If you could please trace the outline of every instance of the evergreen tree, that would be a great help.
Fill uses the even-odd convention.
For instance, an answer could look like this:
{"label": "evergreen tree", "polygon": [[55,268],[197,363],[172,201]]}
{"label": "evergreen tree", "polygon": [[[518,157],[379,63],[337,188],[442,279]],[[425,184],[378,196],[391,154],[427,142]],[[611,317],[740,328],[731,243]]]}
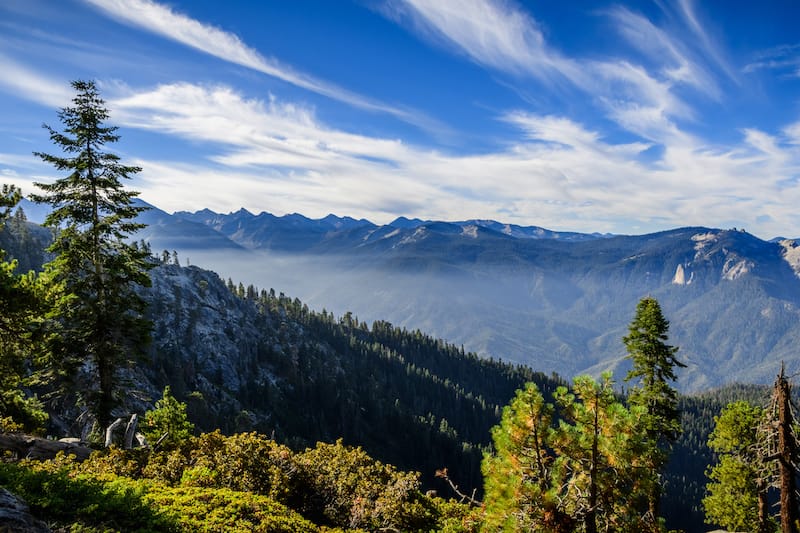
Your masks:
{"label": "evergreen tree", "polygon": [[117,155],[104,151],[104,145],[118,141],[117,128],[103,125],[109,114],[92,81],[76,81],[71,84],[77,93],[71,107],[62,108],[58,116],[64,126],[63,134],[45,125],[54,144],[61,148],[64,156],[35,152],[37,156],[68,175],[48,184],[36,183],[43,193],[31,196],[34,201],[53,205],[44,225],[57,229],[57,235],[49,250],[57,257],[46,266],[46,274],[51,284],[54,303],[49,339],[50,365],[60,384],[78,395],[102,426],[111,420],[111,411],[121,400],[119,370],[144,353],[151,325],[144,318],[145,303],[136,292],[136,286],[150,286],[148,270],[151,266],[146,252],[124,240],[143,226],[133,220],[145,209],[132,203],[138,193],[124,189],[121,181],[140,171],[138,167],[122,165]]}
{"label": "evergreen tree", "polygon": [[556,449],[568,474],[566,500],[571,502],[571,513],[580,520],[583,532],[590,533],[601,531],[632,531],[640,532],[658,530],[660,525],[639,514],[635,504],[651,489],[649,476],[644,475],[643,452],[650,446],[641,420],[645,413],[643,409],[635,407],[629,410],[615,397],[610,373],[604,373],[599,382],[588,376],[575,377],[571,393],[563,386],[556,391],[556,399],[562,419],[559,425]]}
{"label": "evergreen tree", "polygon": [[646,454],[653,479],[651,493],[648,497],[648,507],[653,519],[657,518],[661,489],[658,477],[666,463],[672,445],[681,431],[677,392],[670,383],[676,380],[674,367],[686,367],[675,357],[679,348],[667,345],[669,323],[664,317],[659,304],[655,298],[645,297],[638,303],[635,316],[629,327],[629,334],[623,338],[628,353],[627,358],[632,361],[632,367],[624,381],[636,380],[636,385],[630,390],[629,401],[631,405],[644,408],[646,412],[643,422],[652,445]]}
{"label": "evergreen tree", "polygon": [[[0,250],[0,329],[0,431],[15,429],[35,430],[42,427],[47,417],[38,399],[25,393],[22,388],[30,372],[36,334],[35,321],[36,315],[42,312],[42,300],[36,276],[33,272],[21,275],[16,273],[17,262],[13,260],[9,262],[5,260],[5,251]],[[4,229],[10,211],[20,199],[20,193],[14,186],[3,185],[0,195],[0,232]]]}
{"label": "evergreen tree", "polygon": [[485,457],[482,467],[485,478],[485,530],[490,531],[530,531],[551,532],[646,531],[654,528],[636,509],[635,502],[650,488],[648,476],[643,475],[642,451],[648,447],[646,434],[641,423],[644,410],[638,407],[630,411],[615,398],[610,374],[605,374],[599,383],[587,376],[576,378],[571,392],[565,387],[559,387],[555,394],[560,419],[556,424],[554,407],[546,403],[534,384],[527,385],[504,410],[501,424],[493,429],[494,452]]}
{"label": "evergreen tree", "polygon": [[482,464],[485,487],[485,506],[484,529],[488,531],[535,531],[574,532],[576,523],[561,499],[564,471],[554,453],[556,434],[553,424],[553,406],[545,401],[535,384],[530,383],[518,392],[510,404],[504,408],[501,423],[492,429],[494,452],[486,455]]}
{"label": "evergreen tree", "polygon": [[162,398],[155,403],[154,409],[146,412],[144,417],[145,421],[142,430],[149,443],[153,445],[166,434],[161,444],[166,447],[176,447],[193,435],[194,425],[188,421],[186,410],[186,404],[178,401],[171,393],[170,387],[166,386],[163,391]]}
{"label": "evergreen tree", "polygon": [[758,428],[766,416],[763,410],[744,401],[737,401],[729,404],[715,419],[715,427],[709,439],[708,445],[718,456],[718,463],[706,473],[711,481],[707,484],[707,496],[702,500],[707,523],[719,525],[733,531],[756,531],[763,533],[774,531],[776,524],[768,514],[767,491],[773,466],[764,461]]}

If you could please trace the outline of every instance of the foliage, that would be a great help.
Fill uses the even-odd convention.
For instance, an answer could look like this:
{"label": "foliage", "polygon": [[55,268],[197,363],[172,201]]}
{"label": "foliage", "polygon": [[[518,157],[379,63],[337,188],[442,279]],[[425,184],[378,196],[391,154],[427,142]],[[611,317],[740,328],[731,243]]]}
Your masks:
{"label": "foliage", "polygon": [[163,391],[162,398],[155,403],[154,409],[146,412],[144,416],[144,423],[141,429],[149,443],[153,446],[164,434],[168,434],[162,442],[161,447],[175,447],[191,436],[194,430],[194,425],[188,421],[186,411],[186,404],[177,401],[171,393],[170,386],[166,386]]}
{"label": "foliage", "polygon": [[651,492],[648,497],[649,513],[654,517],[659,516],[659,503],[661,496],[661,487],[658,478],[668,459],[671,447],[679,435],[681,429],[677,390],[670,384],[676,380],[675,367],[686,367],[675,357],[679,348],[667,345],[669,323],[664,317],[659,304],[655,298],[645,297],[638,303],[635,315],[629,327],[629,334],[623,338],[628,353],[627,358],[632,361],[632,367],[624,381],[636,381],[629,394],[629,404],[645,409],[643,424],[653,445],[641,450],[650,472],[650,482]]}
{"label": "foliage", "polygon": [[175,521],[181,531],[249,533],[249,532],[300,533],[320,531],[318,527],[295,512],[268,497],[222,488],[215,489],[195,487],[155,487],[147,493],[146,500]]}
{"label": "foliage", "polygon": [[223,487],[268,496],[280,502],[290,502],[295,491],[297,467],[290,449],[256,433],[235,434],[227,437],[217,431],[204,434],[194,440],[190,454],[191,466],[183,471],[180,484],[186,485],[212,487]]}
{"label": "foliage", "polygon": [[632,361],[633,366],[624,381],[637,380],[635,385],[630,389],[629,400],[631,404],[645,406],[648,416],[648,431],[659,438],[672,442],[680,434],[680,417],[677,407],[677,391],[668,383],[676,380],[675,367],[686,367],[676,357],[678,348],[666,344],[668,337],[669,323],[664,317],[659,304],[655,298],[645,297],[638,303],[635,316],[629,327],[629,334],[623,338],[628,353],[627,358]]}
{"label": "foliage", "polygon": [[563,386],[555,393],[562,419],[559,423],[556,447],[568,476],[566,497],[572,501],[571,514],[582,520],[585,531],[658,531],[661,526],[652,516],[642,514],[638,504],[645,499],[654,482],[647,469],[646,455],[653,445],[642,421],[647,415],[643,408],[634,406],[629,410],[615,397],[610,373],[604,373],[599,383],[587,375],[575,378],[571,393]]}
{"label": "foliage", "polygon": [[25,500],[35,515],[58,524],[83,526],[82,531],[157,532],[168,532],[177,530],[173,523],[144,500],[147,486],[122,478],[109,482],[98,481],[89,476],[77,475],[67,467],[55,467],[47,463],[25,462],[21,464],[0,463],[0,485],[4,486]]}
{"label": "foliage", "polygon": [[57,524],[70,525],[72,531],[113,532],[229,531],[236,532],[308,532],[319,531],[315,525],[284,506],[267,497],[225,489],[215,489],[192,487],[170,487],[146,481],[140,481],[107,473],[101,476],[87,474],[77,465],[54,466],[48,463],[26,462],[19,465],[0,464],[0,483],[25,499],[35,514]]}
{"label": "foliage", "polygon": [[715,428],[709,439],[709,447],[718,454],[718,463],[706,471],[710,481],[707,486],[708,494],[703,500],[707,523],[717,524],[730,530],[765,531],[773,530],[776,525],[772,522],[767,523],[759,516],[759,500],[766,505],[767,479],[769,475],[770,465],[764,462],[759,451],[758,425],[764,420],[764,411],[760,407],[754,406],[745,401],[737,401],[729,404],[715,419]]}
{"label": "foliage", "polygon": [[338,441],[334,444],[318,443],[316,447],[299,455],[297,459],[308,485],[310,497],[305,503],[306,515],[334,526],[374,530],[381,529],[408,531],[427,531],[435,525],[435,510],[419,491],[419,474],[399,472],[393,466],[383,464],[371,458],[360,448],[349,448]]}
{"label": "foliage", "polygon": [[545,402],[537,387],[531,383],[519,391],[509,406],[504,409],[500,425],[492,429],[494,452],[485,456],[482,466],[485,483],[485,510],[484,525],[487,531],[535,531],[537,527],[565,531],[573,527],[573,521],[560,506],[558,498],[558,489],[562,483],[561,470],[554,467],[556,458],[553,452],[555,433],[553,425],[553,406]]}
{"label": "foliage", "polygon": [[536,531],[559,532],[611,530],[624,531],[643,531],[653,526],[643,520],[634,504],[650,486],[641,463],[641,451],[648,446],[648,439],[640,422],[644,410],[636,408],[629,412],[614,396],[610,375],[605,374],[600,384],[585,376],[576,378],[571,392],[564,386],[556,391],[558,413],[546,402],[533,384],[527,385],[504,410],[501,424],[492,430],[495,451],[484,458],[483,468],[485,479],[485,529],[489,531]]}
{"label": "foliage", "polygon": [[[217,432],[187,439],[179,448],[157,452],[111,448],[95,452],[89,460],[79,464],[72,456],[58,455],[54,461],[23,461],[17,464],[0,464],[0,483],[27,500],[36,515],[59,524],[74,523],[88,531],[319,531],[331,527],[349,530],[446,531],[453,533],[474,533],[478,527],[478,512],[458,503],[425,496],[419,492],[419,474],[401,472],[370,457],[360,448],[349,448],[340,443],[320,444],[299,454],[254,433],[225,437]],[[175,484],[153,476],[153,472],[165,472],[152,464],[178,466],[168,477],[179,480]]]}
{"label": "foliage", "polygon": [[[25,393],[23,388],[30,373],[35,343],[38,341],[36,326],[37,316],[43,312],[42,296],[36,275],[32,272],[25,274],[16,274],[17,261],[8,262],[4,260],[5,250],[0,250],[0,341],[0,415],[3,430],[24,429],[32,431],[42,428],[47,419],[47,415],[37,397]],[[5,221],[10,209],[20,200],[20,192],[13,186],[3,185],[0,195],[0,231],[4,231]]]}
{"label": "foliage", "polygon": [[[46,125],[51,139],[67,156],[61,156],[35,152],[38,157],[69,174],[51,183],[36,183],[44,194],[32,195],[34,201],[53,205],[44,225],[57,229],[56,239],[48,250],[57,256],[45,267],[54,307],[50,315],[48,343],[50,378],[79,396],[89,407],[102,427],[111,420],[111,412],[120,400],[119,369],[141,355],[147,342],[150,325],[143,317],[144,303],[134,287],[149,285],[147,252],[126,242],[125,238],[144,226],[132,221],[145,208],[135,206],[132,201],[139,193],[124,190],[121,181],[140,171],[138,167],[122,165],[117,155],[103,151],[105,145],[119,140],[116,128],[102,125],[108,113],[94,83],[89,81],[76,81],[71,84],[77,93],[73,100],[74,106],[63,108],[58,115],[65,128],[63,134]],[[81,375],[88,368],[88,375]]]}

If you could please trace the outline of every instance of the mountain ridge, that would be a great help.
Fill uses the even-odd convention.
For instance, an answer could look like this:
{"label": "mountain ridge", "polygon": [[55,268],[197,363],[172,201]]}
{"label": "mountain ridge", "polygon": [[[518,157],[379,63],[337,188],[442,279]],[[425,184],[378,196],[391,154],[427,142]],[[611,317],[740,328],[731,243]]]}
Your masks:
{"label": "mountain ridge", "polygon": [[[235,214],[214,216],[214,227],[252,254],[248,259],[210,259],[209,267],[261,285],[263,278],[317,307],[341,313],[350,311],[369,319],[385,319],[404,327],[424,330],[488,357],[495,357],[568,376],[611,369],[626,371],[619,345],[637,301],[648,294],[659,298],[673,326],[671,338],[688,364],[683,391],[698,391],[736,381],[770,382],[778,359],[800,368],[800,358],[793,348],[800,343],[800,249],[795,241],[768,242],[741,230],[691,226],[642,235],[585,236],[577,239],[520,236],[504,230],[506,225],[425,221],[409,221],[381,226],[364,223],[337,228],[319,221],[261,214],[244,220]],[[241,266],[252,261],[251,269]]]}
{"label": "mountain ridge", "polygon": [[282,217],[243,210],[224,215],[208,210],[174,216],[154,208],[142,217],[150,226],[135,238],[147,241],[154,250],[177,251],[184,258],[228,277],[261,286],[272,286],[297,296],[315,308],[343,314],[350,311],[368,320],[387,320],[401,327],[421,330],[480,354],[567,376],[611,370],[626,371],[619,345],[639,298],[649,295],[658,298],[672,326],[670,338],[687,366],[680,386],[684,392],[699,391],[736,381],[770,383],[777,363],[783,359],[791,372],[800,369],[800,247],[795,240],[766,241],[741,230],[693,226],[640,235],[593,236],[578,239],[520,237],[498,225],[406,220],[396,225],[377,226],[367,221],[332,215],[316,220],[295,214]]}

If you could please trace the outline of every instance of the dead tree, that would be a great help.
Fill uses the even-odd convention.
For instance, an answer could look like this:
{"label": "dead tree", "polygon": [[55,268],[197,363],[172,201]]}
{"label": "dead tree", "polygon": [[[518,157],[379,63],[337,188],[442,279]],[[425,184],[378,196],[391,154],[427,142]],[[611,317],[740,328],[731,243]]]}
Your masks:
{"label": "dead tree", "polygon": [[74,455],[78,461],[86,460],[93,451],[91,448],[72,442],[57,441],[36,437],[29,435],[13,433],[0,434],[0,450],[6,450],[11,452],[18,458],[23,458],[45,460],[53,459],[59,452]]}
{"label": "dead tree", "polygon": [[758,429],[758,441],[756,447],[756,454],[760,472],[757,480],[759,523],[759,533],[771,530],[767,516],[767,490],[771,487],[779,490],[780,527],[782,533],[798,533],[798,521],[800,517],[798,506],[797,470],[799,462],[798,447],[791,396],[791,384],[785,373],[783,361],[774,385],[769,408],[765,412]]}
{"label": "dead tree", "polygon": [[780,373],[775,382],[774,393],[778,408],[778,448],[777,453],[780,470],[779,474],[780,484],[780,509],[781,529],[783,533],[798,533],[797,525],[799,520],[796,475],[798,452],[798,447],[793,428],[793,420],[791,404],[791,385],[785,376],[783,362]]}

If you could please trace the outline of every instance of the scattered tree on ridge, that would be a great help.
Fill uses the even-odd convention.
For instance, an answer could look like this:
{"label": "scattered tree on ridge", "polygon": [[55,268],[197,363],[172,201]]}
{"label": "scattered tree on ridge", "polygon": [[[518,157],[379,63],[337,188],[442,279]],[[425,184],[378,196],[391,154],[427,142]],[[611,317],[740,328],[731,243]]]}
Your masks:
{"label": "scattered tree on ridge", "polygon": [[135,290],[136,286],[150,286],[148,252],[124,240],[143,226],[133,220],[145,209],[132,203],[138,193],[124,189],[121,181],[140,171],[139,167],[122,165],[117,155],[103,151],[105,145],[118,141],[117,128],[103,125],[108,113],[93,81],[76,81],[71,84],[77,92],[72,107],[64,107],[58,115],[64,126],[64,134],[46,125],[53,143],[64,152],[64,156],[35,152],[37,156],[69,175],[50,183],[37,183],[43,194],[32,195],[33,201],[53,205],[53,210],[45,220],[45,225],[57,229],[57,235],[49,250],[57,256],[46,265],[45,274],[50,281],[54,304],[48,340],[50,375],[61,386],[77,394],[88,407],[100,425],[105,426],[112,419],[111,411],[121,402],[118,370],[143,354],[149,337],[150,323],[143,317],[145,303]]}
{"label": "scattered tree on ridge", "polygon": [[797,475],[800,458],[796,425],[791,394],[791,384],[786,376],[783,364],[774,384],[769,409],[759,409],[740,402],[729,404],[715,420],[716,426],[708,445],[720,454],[719,462],[708,471],[708,495],[703,502],[708,522],[731,527],[742,524],[761,533],[775,531],[775,517],[769,515],[767,491],[776,491],[780,494],[778,502],[780,529],[783,533],[798,533],[799,516]]}
{"label": "scattered tree on ridge", "polygon": [[679,348],[667,345],[669,323],[664,317],[658,301],[651,297],[644,297],[637,305],[635,316],[629,327],[629,334],[623,338],[628,353],[627,357],[634,364],[625,378],[625,382],[635,380],[636,384],[630,389],[629,400],[630,405],[644,408],[646,412],[644,422],[648,436],[653,445],[646,451],[646,458],[653,478],[650,484],[651,491],[647,498],[648,508],[654,521],[659,517],[659,502],[661,495],[661,485],[658,478],[666,463],[672,446],[681,431],[677,392],[670,383],[676,380],[674,368],[686,366],[675,357]]}

